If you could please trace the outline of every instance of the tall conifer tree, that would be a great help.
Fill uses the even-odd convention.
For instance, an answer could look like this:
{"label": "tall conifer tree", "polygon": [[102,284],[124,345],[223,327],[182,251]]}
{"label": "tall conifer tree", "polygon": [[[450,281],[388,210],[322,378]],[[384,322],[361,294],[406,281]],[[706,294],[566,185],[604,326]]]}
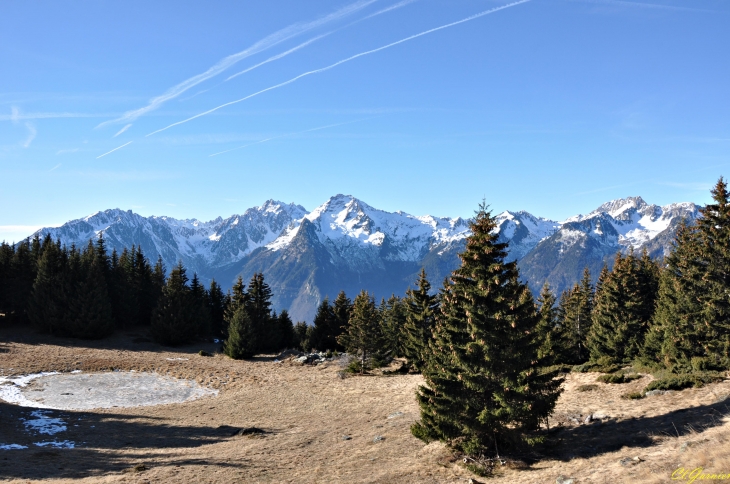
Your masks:
{"label": "tall conifer tree", "polygon": [[537,355],[539,341],[534,335],[537,319],[534,301],[527,287],[521,283],[515,262],[505,262],[507,245],[498,241],[496,220],[482,203],[470,226],[472,234],[468,239],[465,251],[460,255],[461,266],[452,273],[451,282],[444,288],[439,317],[433,332],[432,354],[423,373],[427,384],[419,388],[417,397],[421,410],[421,421],[411,427],[414,435],[424,440],[439,439],[471,456],[492,454],[511,445],[534,441],[529,435],[551,413],[559,394],[560,381],[554,378],[554,373],[540,371]]}
{"label": "tall conifer tree", "polygon": [[405,301],[406,313],[406,320],[404,328],[404,342],[403,346],[405,356],[408,360],[410,366],[422,372],[429,354],[429,343],[432,338],[432,331],[434,326],[439,305],[438,296],[430,294],[431,288],[425,271],[422,267],[416,282],[416,289],[408,289]]}

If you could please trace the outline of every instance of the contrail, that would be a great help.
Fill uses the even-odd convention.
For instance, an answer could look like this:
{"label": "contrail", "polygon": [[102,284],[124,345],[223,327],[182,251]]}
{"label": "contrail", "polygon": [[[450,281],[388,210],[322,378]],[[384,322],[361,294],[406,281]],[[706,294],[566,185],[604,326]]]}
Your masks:
{"label": "contrail", "polygon": [[100,123],[97,128],[114,123],[130,122],[145,114],[156,109],[165,102],[177,97],[191,88],[219,74],[236,63],[250,56],[268,49],[296,36],[308,31],[357,12],[378,0],[358,0],[358,1],[342,8],[330,14],[313,21],[303,24],[299,23],[291,25],[274,33],[255,43],[248,48],[235,54],[229,55],[221,60],[204,72],[188,79],[172,87],[159,96],[152,98],[145,107],[128,111],[118,118]]}
{"label": "contrail", "polygon": [[[311,39],[291,49],[280,54],[278,54],[262,62],[226,78],[224,82],[228,81],[238,76],[248,72],[268,63],[286,56],[316,41],[333,33],[333,31],[321,35]],[[414,2],[418,0],[403,0],[403,1],[375,12],[335,30],[335,31],[343,29],[363,21],[402,7]]]}
{"label": "contrail", "polygon": [[128,130],[132,125],[131,123],[126,125],[117,132],[113,137],[116,137]]}
{"label": "contrail", "polygon": [[112,149],[112,150],[97,157],[95,158],[97,159],[101,158],[107,155],[124,147],[132,143],[132,141],[130,141],[116,148]]}
{"label": "contrail", "polygon": [[331,33],[326,33],[308,40],[296,46],[289,50],[271,57],[257,64],[237,73],[232,75],[225,79],[226,82],[236,77],[246,73],[270,62],[277,60],[290,54],[330,34]]}
{"label": "contrail", "polygon": [[239,103],[264,93],[290,84],[302,78],[329,70],[337,66],[366,55],[372,54],[431,33],[461,24],[501,10],[531,1],[529,0],[520,0],[515,2],[481,12],[461,20],[437,27],[405,38],[378,48],[357,54],[343,60],[337,62],[326,67],[303,73],[287,81],[275,85],[259,91],[237,100],[226,103],[186,119],[169,125],[146,135],[147,137],[166,130],[175,126],[186,123],[197,118],[204,116],[228,106]]}
{"label": "contrail", "polygon": [[209,158],[240,149],[259,144],[272,140],[309,132],[350,124],[363,121],[370,119],[373,119],[373,117],[369,117],[352,121],[334,124],[318,127],[296,132],[281,135],[272,137],[257,141],[252,143],[216,153],[209,155]]}

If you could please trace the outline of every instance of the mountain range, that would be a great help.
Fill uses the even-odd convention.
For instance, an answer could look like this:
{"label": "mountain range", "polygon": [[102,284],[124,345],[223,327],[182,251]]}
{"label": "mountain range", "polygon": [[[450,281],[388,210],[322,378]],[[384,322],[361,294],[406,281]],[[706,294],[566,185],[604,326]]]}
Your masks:
{"label": "mountain range", "polygon": [[[67,245],[82,245],[103,233],[108,247],[119,250],[137,244],[152,261],[161,256],[168,270],[181,260],[189,272],[196,272],[202,281],[217,280],[226,290],[240,274],[247,282],[255,272],[263,272],[274,294],[273,305],[278,310],[287,308],[294,320],[312,321],[317,305],[326,297],[334,298],[341,289],[353,298],[363,288],[380,298],[402,294],[413,284],[420,269],[425,268],[434,288],[459,265],[458,254],[464,249],[470,222],[462,218],[417,217],[403,212],[388,212],[377,209],[350,195],[335,195],[311,212],[301,206],[270,200],[241,214],[204,222],[193,219],[182,220],[161,216],[146,217],[118,209],[105,210],[54,228],[43,228],[36,233],[42,237],[47,234]],[[653,258],[668,254],[679,223],[684,219],[692,223],[699,215],[698,206],[692,203],[676,203],[664,206],[650,205],[638,196],[607,202],[586,215],[576,215],[562,222],[554,221],[524,212],[505,211],[497,216],[499,240],[509,243],[509,259],[517,261],[522,277],[536,293],[546,280],[557,295],[580,279],[584,267],[588,267],[595,279],[604,263],[610,264],[616,252],[647,250]]]}

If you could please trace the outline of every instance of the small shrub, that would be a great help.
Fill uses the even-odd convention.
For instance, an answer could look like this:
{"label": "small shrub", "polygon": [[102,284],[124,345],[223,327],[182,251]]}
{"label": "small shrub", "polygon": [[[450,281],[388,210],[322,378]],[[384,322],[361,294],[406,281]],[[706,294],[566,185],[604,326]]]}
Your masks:
{"label": "small shrub", "polygon": [[200,350],[198,353],[199,355],[204,357],[208,357],[212,356],[212,354],[203,350]]}
{"label": "small shrub", "polygon": [[616,372],[618,373],[605,374],[598,377],[596,381],[609,384],[618,384],[627,383],[640,378],[640,375],[634,374],[627,375],[621,372]]}
{"label": "small shrub", "polygon": [[585,384],[577,387],[577,391],[582,392],[598,390],[599,386],[594,384]]}
{"label": "small shrub", "polygon": [[595,361],[590,361],[583,364],[574,366],[572,371],[580,373],[590,372],[611,373],[617,372],[622,367],[617,364],[611,359],[607,357],[602,357]]}
{"label": "small shrub", "polygon": [[621,395],[621,398],[631,400],[641,399],[645,397],[644,393],[640,392],[630,392]]}
{"label": "small shrub", "polygon": [[354,359],[350,361],[345,370],[348,373],[354,374],[359,373],[361,373],[362,368],[360,360]]}
{"label": "small shrub", "polygon": [[724,376],[718,372],[700,372],[694,373],[668,376],[664,378],[653,381],[646,387],[644,391],[659,390],[681,390],[692,387],[699,388],[707,384],[723,380]]}

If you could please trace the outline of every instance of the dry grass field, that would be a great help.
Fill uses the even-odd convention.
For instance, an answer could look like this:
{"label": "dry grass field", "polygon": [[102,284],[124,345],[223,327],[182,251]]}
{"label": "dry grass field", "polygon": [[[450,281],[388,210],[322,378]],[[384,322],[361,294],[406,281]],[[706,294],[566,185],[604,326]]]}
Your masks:
{"label": "dry grass field", "polygon": [[[97,343],[44,337],[18,328],[0,329],[0,376],[22,375],[44,371],[146,371],[193,380],[220,391],[220,395],[179,404],[86,411],[48,411],[49,415],[69,423],[60,438],[77,443],[73,449],[34,446],[38,439],[22,425],[33,409],[0,402],[0,444],[28,445],[27,450],[0,450],[0,480],[15,482],[144,482],[401,483],[464,483],[474,477],[439,443],[426,445],[412,437],[408,428],[419,416],[413,393],[422,380],[418,375],[340,377],[337,362],[316,366],[301,366],[264,356],[251,361],[233,361],[221,355],[198,356],[198,350],[215,351],[213,344],[173,349],[160,347],[138,333],[123,334]],[[570,374],[550,425],[549,443],[517,461],[497,468],[494,478],[476,478],[477,482],[512,483],[554,483],[559,476],[574,478],[575,483],[670,483],[676,468],[703,468],[705,473],[730,473],[730,379],[701,388],[633,400],[620,399],[622,393],[641,390],[651,379],[650,375],[620,386],[595,382],[597,373]],[[237,435],[239,428],[262,428],[263,434]],[[580,385],[596,384],[595,390],[579,391]],[[605,417],[584,423],[589,414]]]}

